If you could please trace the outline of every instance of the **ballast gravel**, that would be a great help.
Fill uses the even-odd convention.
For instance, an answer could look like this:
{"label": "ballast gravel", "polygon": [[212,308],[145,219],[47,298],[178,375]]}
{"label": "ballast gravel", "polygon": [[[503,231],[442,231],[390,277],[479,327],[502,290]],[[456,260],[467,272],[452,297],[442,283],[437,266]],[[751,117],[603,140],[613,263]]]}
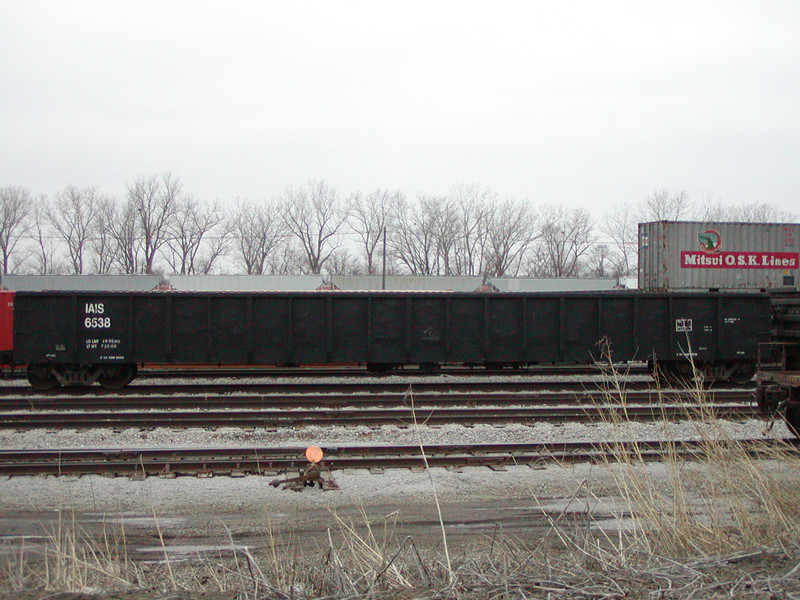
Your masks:
{"label": "ballast gravel", "polygon": [[[532,425],[510,424],[497,426],[483,425],[468,427],[454,424],[434,427],[424,426],[424,414],[417,417],[419,425],[370,427],[332,427],[310,426],[297,429],[291,428],[245,430],[225,427],[212,430],[200,428],[177,429],[161,428],[146,430],[130,428],[116,432],[102,428],[83,430],[33,430],[16,432],[0,431],[0,447],[7,449],[127,448],[208,447],[319,446],[348,444],[413,445],[518,443],[522,442],[539,443],[582,441],[699,439],[701,425],[689,422],[628,423],[623,425],[567,423],[563,424],[539,423]],[[770,432],[763,421],[756,419],[738,422],[720,421],[708,426],[709,430],[734,439],[762,437],[785,437],[789,434],[782,422],[776,422]]]}
{"label": "ballast gravel", "polygon": [[[629,440],[698,439],[698,424],[678,423],[631,423],[621,426],[598,424],[550,424],[465,427],[454,425],[432,428],[422,425],[403,428],[388,426],[373,429],[364,427],[344,428],[309,427],[297,430],[290,429],[245,431],[235,428],[138,431],[129,429],[114,433],[104,429],[10,432],[0,433],[0,447],[7,449],[217,447],[246,447],[271,446],[304,447],[312,444],[322,447],[345,444],[417,445]],[[13,477],[0,480],[0,507],[5,510],[75,508],[79,510],[141,510],[142,504],[213,512],[222,508],[251,506],[269,499],[287,507],[349,504],[392,499],[398,502],[431,500],[431,484],[426,474],[392,469],[379,474],[362,471],[333,472],[333,476],[340,487],[340,491],[296,494],[270,487],[268,477],[232,477],[163,479],[152,477],[142,481],[97,476],[71,477]],[[449,500],[504,497],[523,493],[532,486],[542,489],[572,481],[585,469],[600,470],[597,466],[580,465],[570,467],[548,466],[542,471],[520,466],[499,472],[480,467],[466,468],[458,472],[438,468],[433,470],[438,490]],[[763,420],[750,420],[741,422],[719,422],[712,425],[714,431],[732,439],[786,437],[788,433],[782,422],[767,431]]]}
{"label": "ballast gravel", "polygon": [[[120,514],[180,519],[215,518],[225,514],[250,514],[291,515],[299,519],[330,518],[329,511],[374,506],[381,512],[418,505],[431,507],[436,493],[440,501],[449,503],[512,502],[521,498],[546,497],[554,499],[568,497],[585,481],[608,482],[608,491],[614,487],[606,467],[588,464],[548,465],[538,470],[523,465],[498,471],[477,467],[452,470],[436,468],[426,472],[390,469],[380,473],[358,470],[332,473],[340,489],[324,492],[316,488],[297,493],[270,486],[270,477],[261,476],[163,479],[154,476],[143,480],[97,476],[71,477],[0,477],[0,524],[5,515],[70,510],[85,514]],[[493,425],[428,427],[425,423],[425,410],[419,410],[415,426],[411,415],[401,426],[363,427],[315,427],[242,430],[238,428],[125,430],[115,432],[108,429],[0,431],[0,449],[125,448],[305,446],[316,445],[321,447],[348,444],[416,445],[629,440],[696,439],[701,436],[696,423],[680,422],[577,424]],[[757,420],[723,421],[708,425],[715,433],[734,439],[788,437],[788,431],[781,421],[768,429],[764,421]],[[666,467],[656,463],[645,467],[655,474]]]}

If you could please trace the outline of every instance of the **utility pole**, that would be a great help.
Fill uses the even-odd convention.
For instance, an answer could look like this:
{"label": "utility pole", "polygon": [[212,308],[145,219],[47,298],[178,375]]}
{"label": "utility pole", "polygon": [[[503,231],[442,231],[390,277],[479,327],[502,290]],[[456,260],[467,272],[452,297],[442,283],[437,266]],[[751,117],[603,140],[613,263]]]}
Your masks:
{"label": "utility pole", "polygon": [[383,229],[383,248],[382,271],[382,290],[385,290],[386,280],[386,235],[387,237],[386,226]]}

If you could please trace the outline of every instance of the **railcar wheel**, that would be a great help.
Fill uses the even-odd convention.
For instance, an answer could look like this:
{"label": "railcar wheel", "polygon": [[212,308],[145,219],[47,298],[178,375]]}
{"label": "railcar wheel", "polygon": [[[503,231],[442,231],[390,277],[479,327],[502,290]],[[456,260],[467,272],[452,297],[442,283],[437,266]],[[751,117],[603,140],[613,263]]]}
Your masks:
{"label": "railcar wheel", "polygon": [[369,362],[365,364],[369,372],[379,374],[388,372],[393,370],[396,366],[392,363],[385,363]]}
{"label": "railcar wheel", "polygon": [[747,365],[742,365],[735,369],[733,371],[728,378],[732,382],[739,385],[746,385],[751,383],[755,373],[755,367],[751,364],[745,364]]}
{"label": "railcar wheel", "polygon": [[103,387],[107,389],[119,389],[124,387],[130,383],[136,375],[137,371],[136,365],[126,364],[121,365],[112,365],[104,367],[101,374],[97,378],[98,383]]}
{"label": "railcar wheel", "polygon": [[59,386],[58,379],[51,373],[49,371],[47,367],[43,365],[29,365],[27,369],[27,378],[30,385],[35,389],[45,391],[53,389]]}
{"label": "railcar wheel", "polygon": [[660,384],[669,386],[678,385],[685,385],[693,380],[693,371],[690,363],[681,361],[660,361],[654,366],[653,375]]}

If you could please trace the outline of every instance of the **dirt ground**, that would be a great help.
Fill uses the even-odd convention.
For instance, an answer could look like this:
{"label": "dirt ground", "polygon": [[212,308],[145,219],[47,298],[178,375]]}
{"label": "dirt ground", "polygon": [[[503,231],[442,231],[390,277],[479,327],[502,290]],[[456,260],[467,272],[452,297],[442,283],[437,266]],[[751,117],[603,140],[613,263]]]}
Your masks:
{"label": "dirt ground", "polygon": [[[453,563],[464,564],[498,540],[513,539],[532,546],[545,542],[558,552],[558,536],[553,535],[553,522],[569,531],[586,530],[593,538],[614,537],[631,529],[631,518],[616,492],[608,467],[584,464],[567,467],[549,466],[543,469],[516,467],[501,471],[479,468],[417,472],[394,470],[381,473],[358,471],[333,474],[341,489],[332,492],[308,487],[301,492],[272,488],[267,477],[149,479],[142,481],[94,476],[83,477],[11,478],[0,481],[0,565],[23,554],[31,559],[62,530],[79,531],[81,537],[98,541],[124,538],[125,558],[144,572],[158,577],[167,562],[176,572],[196,564],[222,563],[244,550],[255,556],[300,553],[320,562],[329,559],[331,548],[340,548],[349,540],[375,538],[378,544],[396,545],[408,539],[427,556],[443,557],[443,539],[436,502],[438,498],[448,547]],[[606,583],[603,592],[558,594],[549,597],[687,598],[692,597],[800,598],[800,579],[786,576],[800,559],[759,552],[705,568],[719,571],[729,585],[720,587],[720,594],[697,585],[684,591],[651,594],[664,582],[619,579],[621,584]],[[68,594],[40,591],[0,593],[1,600],[66,599],[123,600],[207,598],[211,600],[237,598],[235,593],[213,591],[211,585],[206,591],[86,589]],[[442,590],[410,590],[392,597],[435,597]],[[732,590],[736,581],[754,577],[755,583]],[[657,476],[663,465],[652,464],[648,476]],[[618,584],[622,593],[612,592]]]}
{"label": "dirt ground", "polygon": [[[134,480],[96,476],[74,477],[19,477],[0,481],[0,552],[8,554],[23,540],[33,544],[55,528],[68,522],[93,535],[113,527],[123,528],[129,549],[137,558],[163,558],[164,550],[179,559],[232,545],[259,548],[273,543],[276,536],[311,550],[344,520],[358,528],[392,523],[394,536],[403,538],[410,536],[428,546],[442,542],[436,503],[438,497],[448,537],[459,544],[471,538],[491,535],[498,530],[523,537],[535,535],[545,514],[587,514],[610,527],[626,527],[626,519],[617,499],[603,495],[611,488],[594,475],[599,469],[586,464],[567,468],[553,466],[543,469],[516,467],[497,472],[486,468],[470,468],[457,471],[433,469],[430,474],[396,469],[379,474],[361,471],[332,474],[340,489],[326,492],[316,487],[295,491],[271,487],[269,477],[250,476],[241,478],[220,477]],[[597,479],[591,498],[576,499],[567,507],[563,500],[565,490],[579,488],[587,478]],[[159,544],[159,536],[169,543]]]}

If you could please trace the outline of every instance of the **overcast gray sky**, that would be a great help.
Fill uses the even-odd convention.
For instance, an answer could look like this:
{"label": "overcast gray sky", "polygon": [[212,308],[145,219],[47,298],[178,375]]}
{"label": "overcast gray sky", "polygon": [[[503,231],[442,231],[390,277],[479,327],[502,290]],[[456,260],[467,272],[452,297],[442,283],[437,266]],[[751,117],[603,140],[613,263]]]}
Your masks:
{"label": "overcast gray sky", "polygon": [[413,2],[149,2],[0,0],[0,185],[26,186],[35,194],[52,194],[68,185],[92,185],[120,197],[134,177],[172,170],[196,196],[209,199],[264,198],[313,179],[323,179],[343,193],[397,187],[409,195],[445,193],[455,183],[481,183],[502,194],[590,209],[598,215],[610,203],[639,201],[656,189],[686,190],[694,201],[708,193],[728,204],[765,201],[795,212],[800,204],[800,1]]}

